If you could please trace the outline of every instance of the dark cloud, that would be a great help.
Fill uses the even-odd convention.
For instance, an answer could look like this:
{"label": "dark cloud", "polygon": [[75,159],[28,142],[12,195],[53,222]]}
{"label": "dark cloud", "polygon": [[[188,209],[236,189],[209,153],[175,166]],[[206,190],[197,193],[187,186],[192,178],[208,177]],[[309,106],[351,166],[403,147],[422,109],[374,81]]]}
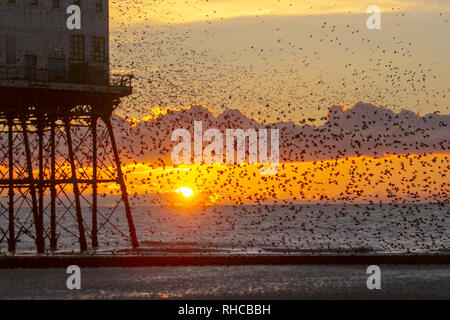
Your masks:
{"label": "dark cloud", "polygon": [[334,106],[330,108],[325,122],[320,126],[300,125],[290,122],[283,122],[264,125],[236,110],[228,110],[217,116],[204,106],[194,106],[176,111],[170,110],[154,119],[141,121],[134,124],[118,116],[113,117],[125,162],[132,161],[158,162],[162,160],[166,164],[170,164],[171,150],[176,143],[170,141],[172,133],[175,129],[184,128],[192,132],[194,121],[202,121],[204,130],[216,128],[223,132],[227,129],[239,128],[246,129],[280,129],[280,150],[282,162],[293,162],[335,159],[363,155],[377,157],[389,155],[422,154],[426,153],[445,154],[450,150],[450,116],[434,114],[421,116],[407,110],[396,113],[386,108],[360,102],[349,108],[342,106]]}

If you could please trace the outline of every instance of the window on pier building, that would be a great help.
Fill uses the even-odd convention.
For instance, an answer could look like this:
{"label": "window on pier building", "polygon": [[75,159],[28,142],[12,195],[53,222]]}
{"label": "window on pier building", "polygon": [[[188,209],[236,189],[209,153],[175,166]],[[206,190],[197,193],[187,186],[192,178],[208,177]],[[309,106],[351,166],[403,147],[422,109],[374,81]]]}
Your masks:
{"label": "window on pier building", "polygon": [[105,42],[105,38],[101,37],[92,37],[91,40],[91,60],[97,62],[104,62],[106,61]]}
{"label": "window on pier building", "polygon": [[103,0],[96,0],[96,12],[101,13],[103,12]]}
{"label": "window on pier building", "polygon": [[6,44],[6,64],[8,64],[12,65],[16,64],[16,37],[12,36],[6,36],[5,40]]}
{"label": "window on pier building", "polygon": [[71,60],[78,61],[84,61],[85,59],[85,37],[82,35],[71,35],[70,44],[70,56]]}

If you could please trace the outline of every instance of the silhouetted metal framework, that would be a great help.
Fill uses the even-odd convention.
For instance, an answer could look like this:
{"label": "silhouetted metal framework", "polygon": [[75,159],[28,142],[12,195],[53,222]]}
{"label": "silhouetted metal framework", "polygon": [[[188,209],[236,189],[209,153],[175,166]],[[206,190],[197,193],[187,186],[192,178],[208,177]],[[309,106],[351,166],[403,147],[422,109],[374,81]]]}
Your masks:
{"label": "silhouetted metal framework", "polygon": [[[59,234],[62,230],[77,238],[81,252],[88,250],[88,239],[93,248],[99,247],[99,232],[108,228],[118,232],[136,248],[139,246],[137,238],[111,120],[112,113],[123,97],[131,94],[131,79],[122,78],[120,82],[101,86],[67,85],[34,83],[29,81],[0,82],[0,222],[7,219],[7,223],[0,223],[0,244],[7,240],[9,252],[15,252],[18,244],[23,237],[29,237],[34,241],[38,253],[43,253],[48,249],[57,250]],[[121,197],[107,214],[98,208],[99,189],[113,186],[120,190]],[[112,217],[118,210],[121,203],[125,209],[128,231],[128,236],[114,224]],[[89,208],[91,221],[86,221],[86,208]]]}

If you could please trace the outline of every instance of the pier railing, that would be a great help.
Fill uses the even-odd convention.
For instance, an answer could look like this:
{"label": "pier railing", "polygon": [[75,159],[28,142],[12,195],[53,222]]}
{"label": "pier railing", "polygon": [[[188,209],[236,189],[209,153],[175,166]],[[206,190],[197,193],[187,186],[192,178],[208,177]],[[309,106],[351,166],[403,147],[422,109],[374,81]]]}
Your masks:
{"label": "pier railing", "polygon": [[132,88],[132,83],[133,75],[129,74],[111,74],[102,70],[91,68],[87,68],[68,70],[33,69],[29,69],[22,67],[0,65],[0,80],[23,81],[47,83],[68,83],[92,85],[98,85],[116,87],[123,87]]}

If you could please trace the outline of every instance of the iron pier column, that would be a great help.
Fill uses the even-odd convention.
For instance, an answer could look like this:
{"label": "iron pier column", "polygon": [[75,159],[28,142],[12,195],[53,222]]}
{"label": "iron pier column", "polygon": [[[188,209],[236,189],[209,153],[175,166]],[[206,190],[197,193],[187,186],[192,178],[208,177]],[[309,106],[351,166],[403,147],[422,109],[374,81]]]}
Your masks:
{"label": "iron pier column", "polygon": [[98,201],[97,178],[98,178],[97,173],[98,166],[97,159],[97,122],[98,118],[96,115],[92,115],[91,122],[91,128],[93,139],[92,163],[93,169],[93,175],[92,188],[93,192],[92,197],[92,244],[93,248],[98,248],[98,237],[97,214],[97,199]]}
{"label": "iron pier column", "polygon": [[120,184],[122,196],[122,200],[123,200],[126,212],[126,216],[128,223],[130,235],[132,246],[135,249],[139,247],[139,244],[136,235],[135,227],[131,213],[131,210],[124,178],[121,167],[120,159],[116,143],[112,126],[110,118],[110,114],[102,117],[107,127],[111,142],[113,150],[116,165],[117,169],[118,179],[118,183]]}
{"label": "iron pier column", "polygon": [[14,122],[12,118],[8,118],[8,142],[9,164],[9,232],[8,251],[14,253],[16,250],[15,228],[14,217],[14,170],[13,147],[13,130]]}
{"label": "iron pier column", "polygon": [[65,123],[65,128],[67,139],[67,143],[69,155],[69,159],[71,168],[73,189],[75,199],[76,209],[76,214],[79,232],[79,238],[80,248],[81,252],[87,251],[87,245],[85,232],[83,222],[82,212],[80,198],[80,194],[77,177],[76,171],[75,160],[73,151],[73,147],[70,129],[70,121],[67,117],[64,121]]}
{"label": "iron pier column", "polygon": [[37,253],[45,253],[45,242],[43,234],[43,217],[39,215],[38,208],[36,193],[35,182],[33,175],[33,171],[31,153],[28,135],[27,125],[27,121],[24,116],[21,121],[22,123],[23,136],[26,156],[27,168],[29,178],[30,188],[30,192],[32,199],[32,210],[36,233],[36,237]]}
{"label": "iron pier column", "polygon": [[56,126],[55,119],[52,119],[50,126],[50,153],[51,169],[50,176],[51,174],[50,193],[50,211],[51,209],[50,216],[50,247],[53,252],[57,249],[56,223],[56,147],[55,134]]}

